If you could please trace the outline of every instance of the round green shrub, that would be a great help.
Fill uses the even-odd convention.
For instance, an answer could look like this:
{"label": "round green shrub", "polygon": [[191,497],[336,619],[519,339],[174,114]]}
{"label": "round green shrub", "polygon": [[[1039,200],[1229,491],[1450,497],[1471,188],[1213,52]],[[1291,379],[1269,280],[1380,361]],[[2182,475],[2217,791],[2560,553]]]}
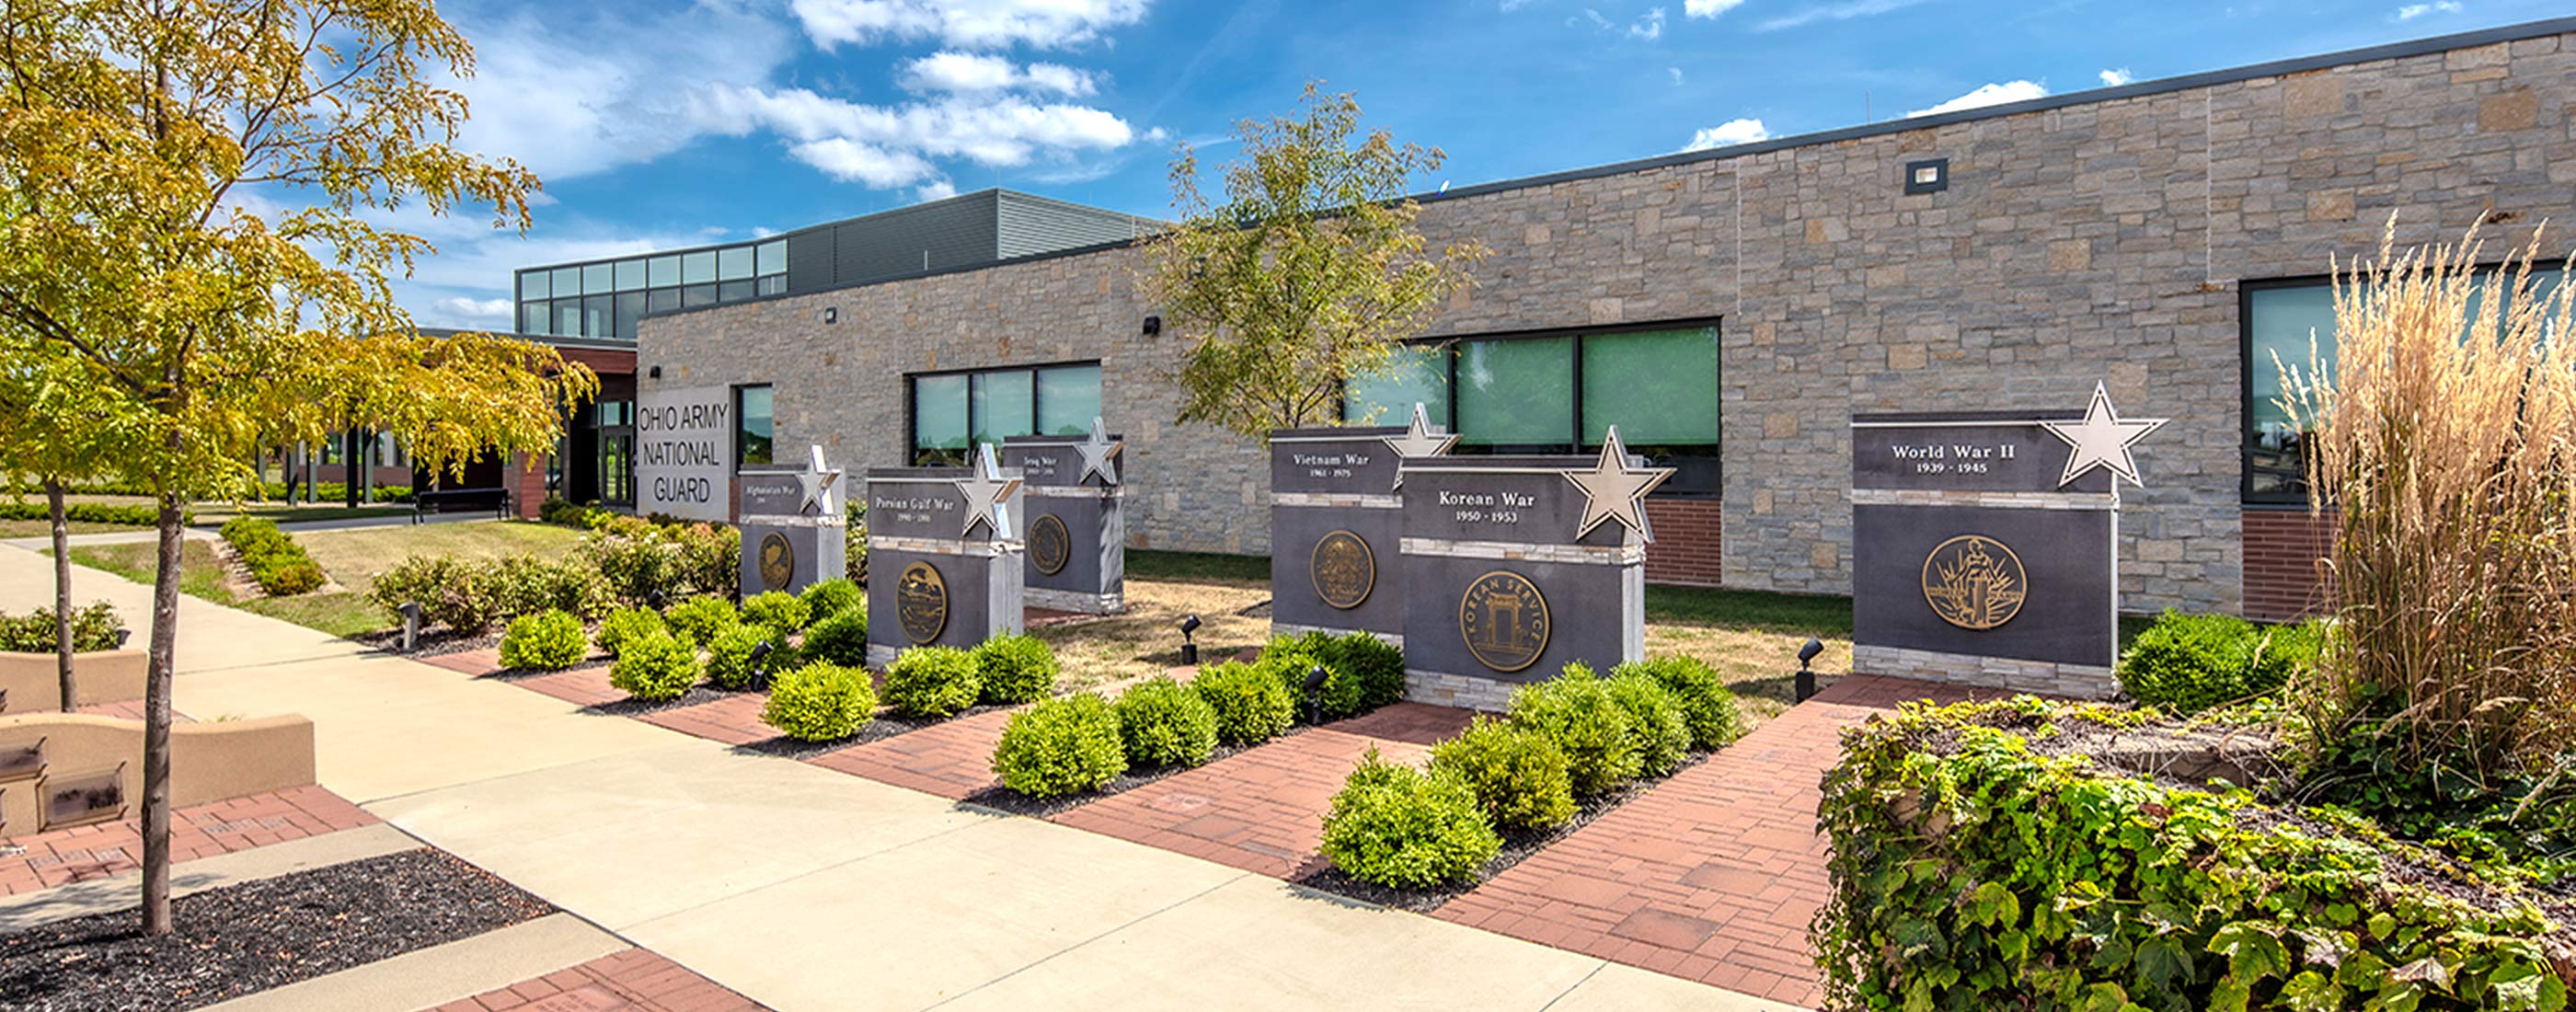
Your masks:
{"label": "round green shrub", "polygon": [[1576,662],[1567,666],[1558,678],[1520,688],[1512,696],[1508,711],[1509,723],[1545,735],[1565,754],[1575,794],[1585,796],[1600,793],[1637,776],[1641,765],[1627,712],[1588,667]]}
{"label": "round green shrub", "polygon": [[1713,750],[1731,744],[1742,735],[1742,722],[1736,696],[1712,667],[1694,657],[1674,655],[1624,663],[1613,669],[1613,678],[1637,673],[1658,681],[1671,693],[1681,709],[1694,749]]}
{"label": "round green shrub", "polygon": [[673,699],[685,694],[698,680],[700,674],[696,643],[666,630],[656,630],[628,640],[623,646],[611,670],[611,684],[636,699],[650,701]]}
{"label": "round green shrub", "polygon": [[1384,762],[1372,747],[1336,794],[1323,821],[1322,853],[1340,870],[1359,880],[1397,888],[1419,889],[1468,880],[1501,850],[1500,836],[1486,820],[1474,791],[1451,775],[1425,773],[1403,765]]}
{"label": "round green shrub", "polygon": [[728,599],[712,596],[695,596],[669,606],[663,613],[664,620],[670,628],[701,643],[711,644],[724,633],[742,624],[742,618]]}
{"label": "round green shrub", "polygon": [[[737,624],[724,629],[708,644],[705,671],[711,681],[727,689],[745,689],[755,685],[757,670],[778,672],[797,666],[800,653],[788,645],[785,635],[768,626]],[[772,644],[772,650],[755,664],[753,656],[763,642]]]}
{"label": "round green shrub", "polygon": [[856,583],[845,577],[836,577],[812,584],[802,591],[800,598],[807,606],[810,621],[817,622],[848,610],[865,608],[864,592]]}
{"label": "round green shrub", "polygon": [[850,737],[872,720],[877,703],[869,675],[864,670],[818,662],[783,672],[773,679],[761,720],[787,737],[802,741],[827,741]]}
{"label": "round green shrub", "polygon": [[1127,762],[1138,768],[1176,764],[1195,767],[1207,761],[1217,742],[1217,713],[1199,693],[1167,676],[1158,676],[1130,688],[1114,703]]}
{"label": "round green shrub", "polygon": [[1627,713],[1630,739],[1637,757],[1639,774],[1647,776],[1665,776],[1676,770],[1689,749],[1691,738],[1681,707],[1671,693],[1658,681],[1641,673],[1621,676],[1616,675],[1602,683],[1610,695]]}
{"label": "round green shrub", "polygon": [[769,591],[747,598],[742,602],[740,613],[743,621],[753,624],[767,625],[791,632],[802,630],[813,616],[804,600],[781,591]]}
{"label": "round green shrub", "polygon": [[655,633],[670,631],[661,616],[646,607],[626,607],[612,612],[603,619],[595,638],[596,645],[604,652],[612,656],[621,656],[628,643]]}
{"label": "round green shrub", "polygon": [[883,687],[883,699],[903,715],[922,718],[946,718],[972,707],[979,695],[978,665],[970,652],[952,647],[930,646],[909,648],[901,652],[887,670]]}
{"label": "round green shrub", "polygon": [[1237,661],[1231,661],[1203,669],[1190,686],[1209,703],[1215,715],[1217,739],[1228,744],[1255,744],[1285,732],[1295,722],[1296,696],[1271,671]]}
{"label": "round green shrub", "polygon": [[2313,666],[2322,641],[2319,629],[2315,624],[2265,627],[2228,615],[2189,615],[2168,609],[2120,657],[2115,671],[2125,691],[2139,702],[2187,715],[2276,693],[2296,674]]}
{"label": "round green shrub", "polygon": [[1061,667],[1050,648],[1042,641],[1023,633],[991,638],[974,649],[979,672],[981,701],[994,704],[1016,704],[1036,701],[1051,695]]}
{"label": "round green shrub", "polygon": [[549,610],[516,618],[507,627],[499,647],[500,660],[506,667],[524,670],[561,670],[579,663],[586,657],[589,644],[583,623],[569,612]]}
{"label": "round green shrub", "polygon": [[1498,826],[1538,829],[1561,825],[1576,813],[1567,758],[1553,742],[1537,732],[1480,716],[1457,736],[1432,747],[1430,772],[1454,777],[1473,792],[1486,815]]}
{"label": "round green shrub", "polygon": [[827,615],[814,622],[805,630],[802,649],[804,653],[815,658],[847,666],[862,667],[866,664],[868,619],[865,609],[852,608]]}
{"label": "round green shrub", "polygon": [[1091,692],[1043,701],[1013,715],[998,741],[991,767],[1006,787],[1033,798],[1055,797],[1104,787],[1127,769],[1127,761],[1121,741],[1119,717],[1107,700]]}
{"label": "round green shrub", "polygon": [[1331,673],[1322,691],[1322,709],[1326,719],[1342,719],[1402,701],[1405,692],[1403,651],[1366,632],[1357,632],[1336,636],[1322,636],[1308,649],[1319,656]]}

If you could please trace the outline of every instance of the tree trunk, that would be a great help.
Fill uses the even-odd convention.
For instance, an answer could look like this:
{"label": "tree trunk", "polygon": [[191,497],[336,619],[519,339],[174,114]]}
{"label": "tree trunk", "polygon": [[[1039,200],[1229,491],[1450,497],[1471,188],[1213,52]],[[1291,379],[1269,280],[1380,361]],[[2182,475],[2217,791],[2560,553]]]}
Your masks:
{"label": "tree trunk", "polygon": [[173,661],[180,590],[183,535],[181,505],[176,494],[164,492],[159,503],[157,559],[146,696],[142,814],[143,927],[148,935],[166,935],[173,929],[170,901],[170,736],[172,723]]}
{"label": "tree trunk", "polygon": [[343,449],[347,467],[344,494],[345,506],[353,509],[359,505],[359,494],[361,487],[360,439],[359,430],[352,428],[346,434],[343,441]]}
{"label": "tree trunk", "polygon": [[64,484],[57,479],[44,482],[48,500],[56,585],[55,605],[58,676],[61,709],[68,714],[77,709],[77,698],[71,608],[71,575],[67,540],[68,536]]}

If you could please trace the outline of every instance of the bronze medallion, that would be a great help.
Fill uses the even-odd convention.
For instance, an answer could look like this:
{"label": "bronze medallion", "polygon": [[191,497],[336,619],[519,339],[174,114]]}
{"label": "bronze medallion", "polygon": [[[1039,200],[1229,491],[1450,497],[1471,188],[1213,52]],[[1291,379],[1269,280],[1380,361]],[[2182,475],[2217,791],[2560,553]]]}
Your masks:
{"label": "bronze medallion", "polygon": [[942,574],[928,563],[916,561],[907,566],[900,575],[896,589],[896,606],[898,622],[907,638],[914,644],[926,644],[936,640],[944,629],[949,610],[948,592]]}
{"label": "bronze medallion", "polygon": [[1962,535],[1943,542],[1928,555],[1923,565],[1921,583],[1925,598],[1939,618],[1959,628],[1982,631],[1999,627],[2015,617],[2027,596],[2027,578],[2023,565],[2007,545],[1984,535]]}
{"label": "bronze medallion", "polygon": [[795,570],[795,553],[791,544],[781,531],[769,531],[761,538],[758,548],[758,572],[765,590],[775,591],[784,590],[792,581]]}
{"label": "bronze medallion", "polygon": [[1333,608],[1347,610],[1359,606],[1372,594],[1377,573],[1372,550],[1365,540],[1349,530],[1336,530],[1327,534],[1316,543],[1310,555],[1310,579],[1319,598]]}
{"label": "bronze medallion", "polygon": [[1030,560],[1041,574],[1052,576],[1061,572],[1069,560],[1071,548],[1069,529],[1059,517],[1051,513],[1039,516],[1030,526],[1027,541]]}
{"label": "bronze medallion", "polygon": [[1509,571],[1493,571],[1471,581],[1461,599],[1457,627],[1470,652],[1486,667],[1501,673],[1519,672],[1535,664],[1550,639],[1551,621],[1547,603],[1537,587],[1525,577]]}

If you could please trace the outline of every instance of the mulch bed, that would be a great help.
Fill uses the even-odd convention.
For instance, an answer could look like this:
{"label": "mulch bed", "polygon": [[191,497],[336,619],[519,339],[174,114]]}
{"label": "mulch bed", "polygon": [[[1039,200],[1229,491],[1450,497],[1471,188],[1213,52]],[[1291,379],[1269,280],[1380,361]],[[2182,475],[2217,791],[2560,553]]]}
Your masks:
{"label": "mulch bed", "polygon": [[1086,804],[1147,785],[1304,732],[1312,725],[1300,724],[1262,743],[1217,746],[1206,762],[1195,766],[1172,764],[1142,770],[1130,769],[1099,790],[1049,798],[1035,798],[1004,786],[996,786],[964,799],[962,803],[975,805],[1006,813],[1041,818],[1047,818]]}
{"label": "mulch bed", "polygon": [[385,653],[416,658],[430,657],[481,649],[497,648],[503,632],[498,628],[474,634],[460,634],[443,627],[423,631],[415,642],[415,649],[408,652],[401,650],[401,628],[397,626],[390,629],[357,634],[348,639]]}
{"label": "mulch bed", "polygon": [[1661,778],[1637,780],[1580,803],[1573,818],[1559,826],[1537,831],[1501,828],[1502,848],[1470,881],[1422,890],[1402,889],[1361,881],[1328,864],[1293,881],[1297,885],[1372,904],[1419,913],[1428,912],[1473,889],[1670,778],[1708,759],[1715,753],[1694,751],[1686,755],[1674,773]]}
{"label": "mulch bed", "polygon": [[[623,716],[636,716],[713,702],[760,690],[732,690],[702,682],[692,686],[687,692],[673,698],[658,700],[629,698],[581,707],[583,713]],[[548,674],[553,672],[535,672],[534,674]]]}
{"label": "mulch bed", "polygon": [[781,736],[735,747],[741,751],[798,759],[805,759],[825,753],[877,742],[958,720],[1012,707],[1006,704],[978,704],[948,718],[921,718],[881,714],[850,737],[818,742],[807,742]]}
{"label": "mulch bed", "polygon": [[175,933],[157,938],[141,934],[139,910],[92,915],[42,925],[0,938],[0,1007],[57,1012],[128,1012],[195,1008],[472,936],[553,913],[556,908],[451,855],[425,847],[203,892],[173,900]]}

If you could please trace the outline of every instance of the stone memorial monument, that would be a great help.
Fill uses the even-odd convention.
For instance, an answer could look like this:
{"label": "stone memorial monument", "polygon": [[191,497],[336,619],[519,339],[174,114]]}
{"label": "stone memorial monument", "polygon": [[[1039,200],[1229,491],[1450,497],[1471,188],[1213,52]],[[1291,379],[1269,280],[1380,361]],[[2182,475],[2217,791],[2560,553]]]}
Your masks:
{"label": "stone memorial monument", "polygon": [[1620,662],[1643,658],[1644,548],[1652,539],[1643,497],[1674,472],[1642,466],[1627,454],[1614,426],[1598,458],[1542,456],[1408,457],[1402,464],[1401,548],[1405,603],[1404,639],[1408,700],[1500,711],[1518,685],[1552,678],[1569,662],[1580,661],[1605,674]]}
{"label": "stone memorial monument", "polygon": [[2116,689],[2118,477],[2140,483],[2129,448],[2166,420],[2121,419],[2100,383],[2083,412],[1977,411],[1853,415],[1854,671],[2075,697],[2106,697]]}
{"label": "stone memorial monument", "polygon": [[1273,431],[1271,479],[1273,634],[1292,635],[1318,630],[1337,634],[1363,630],[1401,646],[1406,605],[1398,545],[1402,532],[1401,461],[1445,454],[1457,438],[1432,431],[1424,407],[1416,404],[1410,426],[1285,429]]}
{"label": "stone memorial monument", "polygon": [[1026,544],[1025,602],[1039,607],[1092,614],[1109,614],[1124,611],[1123,581],[1126,532],[1123,508],[1125,491],[1118,468],[1124,441],[1107,433],[1102,419],[1095,418],[1087,437],[1015,436],[1004,439],[1001,464],[1022,474],[1029,513],[1022,536]]}
{"label": "stone memorial monument", "polygon": [[970,467],[872,468],[867,473],[869,571],[868,658],[872,667],[888,665],[903,648],[931,645],[971,648],[992,637],[1020,631],[1023,617],[1024,545],[1019,523],[1023,510],[1021,475],[998,467],[992,447],[985,444]]}
{"label": "stone memorial monument", "polygon": [[826,468],[821,447],[810,447],[810,466],[800,470],[761,470],[740,472],[737,512],[741,537],[739,585],[743,597],[770,591],[798,593],[814,583],[846,576],[846,514],[836,493],[844,472]]}

